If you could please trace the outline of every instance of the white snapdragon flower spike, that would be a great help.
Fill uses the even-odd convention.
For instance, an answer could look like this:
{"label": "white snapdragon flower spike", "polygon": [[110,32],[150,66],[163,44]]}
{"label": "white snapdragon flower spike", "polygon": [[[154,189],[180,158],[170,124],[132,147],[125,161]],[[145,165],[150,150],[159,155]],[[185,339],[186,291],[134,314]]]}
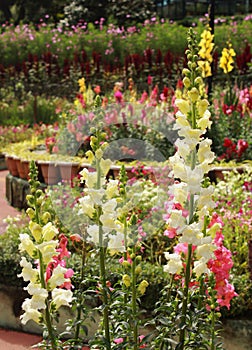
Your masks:
{"label": "white snapdragon flower spike", "polygon": [[[179,138],[176,140],[175,145],[177,150],[174,156],[169,158],[172,168],[171,174],[179,181],[173,185],[170,192],[173,197],[173,203],[182,205],[172,206],[168,207],[167,212],[169,218],[165,220],[169,227],[175,229],[179,237],[179,242],[190,246],[190,253],[193,257],[194,271],[197,277],[204,273],[208,273],[207,262],[214,257],[213,253],[216,248],[212,242],[213,238],[212,232],[208,232],[205,227],[205,217],[210,215],[211,211],[215,206],[213,199],[213,186],[207,187],[203,186],[205,176],[211,168],[211,164],[214,160],[215,156],[211,149],[212,141],[205,137],[207,129],[211,127],[210,114],[208,108],[209,102],[201,96],[202,86],[202,80],[198,71],[195,70],[197,66],[196,59],[197,55],[191,55],[193,62],[188,65],[189,69],[185,69],[186,78],[184,79],[185,89],[184,97],[175,100],[175,104],[178,108],[174,129],[178,131]],[[165,270],[175,274],[177,266],[179,271],[179,257],[172,254],[165,257],[170,261],[165,267]],[[192,249],[194,245],[196,247],[195,254]],[[189,213],[185,216],[186,210]],[[182,213],[181,207],[184,209]]]}

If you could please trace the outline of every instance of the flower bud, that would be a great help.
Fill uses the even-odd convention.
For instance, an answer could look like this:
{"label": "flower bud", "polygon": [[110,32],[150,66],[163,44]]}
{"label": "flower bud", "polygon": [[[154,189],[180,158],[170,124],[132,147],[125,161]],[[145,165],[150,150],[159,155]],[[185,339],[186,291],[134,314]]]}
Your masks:
{"label": "flower bud", "polygon": [[35,217],[35,213],[33,209],[32,208],[28,208],[26,211],[26,212],[30,219],[33,219]]}
{"label": "flower bud", "polygon": [[138,276],[142,271],[142,269],[140,265],[138,265],[135,270],[135,272]]}
{"label": "flower bud", "polygon": [[44,223],[47,223],[51,218],[51,214],[48,212],[44,212],[42,216],[42,219]]}
{"label": "flower bud", "polygon": [[98,148],[95,152],[95,155],[97,159],[101,159],[103,154],[102,150],[100,149],[102,148]]}
{"label": "flower bud", "polygon": [[184,86],[188,89],[190,87],[191,83],[190,79],[188,77],[184,77],[183,82]]}
{"label": "flower bud", "polygon": [[130,268],[131,266],[131,264],[126,260],[125,260],[122,262],[122,266],[126,268]]}
{"label": "flower bud", "polygon": [[199,96],[199,92],[197,88],[195,87],[193,87],[188,93],[189,96],[192,102],[194,103],[198,100]]}
{"label": "flower bud", "polygon": [[199,85],[202,85],[203,83],[203,81],[201,77],[199,76],[195,79],[195,83]]}
{"label": "flower bud", "polygon": [[189,69],[185,68],[182,70],[182,74],[187,77],[189,77],[191,73]]}

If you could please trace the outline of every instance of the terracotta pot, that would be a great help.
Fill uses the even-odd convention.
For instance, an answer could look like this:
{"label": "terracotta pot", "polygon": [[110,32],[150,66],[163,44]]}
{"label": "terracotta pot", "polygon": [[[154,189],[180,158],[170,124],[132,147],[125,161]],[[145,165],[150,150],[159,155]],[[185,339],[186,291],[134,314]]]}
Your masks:
{"label": "terracotta pot", "polygon": [[29,176],[30,168],[29,169],[30,165],[30,162],[27,160],[21,160],[22,165],[23,163],[23,167],[24,175],[26,180],[29,180]]}
{"label": "terracotta pot", "polygon": [[61,179],[66,182],[71,182],[72,179],[77,176],[80,170],[80,166],[79,163],[63,162],[57,163],[57,164],[60,170]]}
{"label": "terracotta pot", "polygon": [[[118,178],[121,167],[120,166],[112,165],[110,170],[114,173],[113,174],[114,179]],[[128,179],[130,179],[136,176],[134,175],[136,174],[132,173],[132,171],[133,167],[131,166],[125,166],[126,173],[128,177]]]}
{"label": "terracotta pot", "polygon": [[37,163],[39,168],[40,168],[43,178],[45,184],[50,185],[54,185],[61,181],[60,172],[59,167],[55,165],[55,163],[54,162],[46,161],[38,161]]}
{"label": "terracotta pot", "polygon": [[19,176],[17,165],[17,160],[18,158],[11,156],[6,156],[6,161],[7,167],[11,175],[17,177]]}
{"label": "terracotta pot", "polygon": [[211,181],[217,183],[217,181],[223,181],[225,178],[225,173],[228,172],[235,170],[241,173],[243,172],[243,168],[241,167],[236,167],[232,168],[228,167],[215,167],[209,171],[208,175]]}
{"label": "terracotta pot", "polygon": [[21,159],[17,159],[17,166],[19,177],[19,178],[24,179],[26,179],[26,175],[24,167],[22,162]]}

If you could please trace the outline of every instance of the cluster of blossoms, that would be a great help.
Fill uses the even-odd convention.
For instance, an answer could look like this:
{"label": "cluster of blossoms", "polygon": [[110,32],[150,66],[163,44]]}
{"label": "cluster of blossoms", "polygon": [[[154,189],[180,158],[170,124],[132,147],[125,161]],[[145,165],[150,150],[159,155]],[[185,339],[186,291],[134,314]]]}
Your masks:
{"label": "cluster of blossoms", "polygon": [[[174,156],[170,158],[172,169],[172,174],[175,180],[173,186],[171,186],[170,193],[172,200],[166,204],[167,213],[164,217],[166,221],[167,227],[165,234],[172,238],[177,235],[179,242],[173,254],[165,253],[165,256],[168,262],[164,268],[166,272],[173,274],[182,274],[186,263],[185,282],[189,287],[190,280],[195,276],[197,278],[210,275],[209,261],[215,260],[215,252],[219,250],[215,238],[219,225],[208,226],[207,223],[210,219],[211,213],[216,204],[213,200],[214,187],[208,183],[204,176],[209,172],[215,156],[211,149],[211,141],[204,136],[207,130],[211,126],[210,115],[208,108],[208,102],[200,93],[202,86],[201,69],[198,65],[197,47],[193,39],[190,39],[187,52],[188,62],[188,69],[182,70],[185,76],[183,80],[186,90],[183,99],[178,99],[174,102],[178,108],[176,115],[176,128],[180,137],[175,143],[177,150]],[[183,260],[186,255],[186,262]]]}
{"label": "cluster of blossoms", "polygon": [[223,48],[222,53],[220,60],[220,68],[222,68],[225,74],[226,74],[232,71],[234,67],[233,65],[234,61],[233,57],[237,56],[230,42],[228,45],[228,48]]}
{"label": "cluster of blossoms", "polygon": [[210,28],[206,28],[201,35],[201,39],[199,44],[200,48],[199,52],[198,53],[201,59],[198,61],[198,65],[202,68],[202,75],[204,78],[212,75],[211,68],[211,64],[213,61],[212,53],[214,45],[213,40],[214,36],[211,32]]}
{"label": "cluster of blossoms", "polygon": [[221,307],[226,306],[229,310],[230,306],[230,302],[237,294],[234,289],[233,285],[229,283],[230,270],[233,266],[232,253],[223,245],[224,237],[222,233],[222,228],[224,224],[220,217],[214,212],[209,227],[213,227],[215,232],[216,228],[218,229],[215,233],[214,242],[216,248],[214,251],[214,259],[211,259],[208,263],[209,270],[214,274],[215,278],[215,287],[214,287],[217,292],[216,296],[218,305]]}
{"label": "cluster of blossoms", "polygon": [[240,159],[245,151],[247,150],[248,146],[249,146],[247,141],[242,139],[239,139],[237,143],[237,144],[230,139],[229,138],[225,138],[223,143],[223,147],[225,147],[226,151],[218,158],[219,160],[223,159],[227,160],[236,159]]}
{"label": "cluster of blossoms", "polygon": [[28,286],[25,288],[31,296],[24,301],[22,307],[25,312],[21,317],[22,323],[26,323],[30,320],[47,325],[49,333],[52,331],[51,317],[62,305],[70,306],[73,294],[71,290],[72,286],[71,281],[73,274],[73,270],[66,267],[66,260],[70,255],[67,246],[68,240],[63,234],[59,234],[58,230],[51,221],[51,214],[47,211],[43,211],[44,194],[39,188],[39,183],[37,180],[37,170],[34,162],[32,162],[30,176],[31,194],[27,195],[27,199],[29,206],[27,213],[30,217],[29,230],[30,233],[24,233],[20,234],[20,241],[19,250],[28,254],[29,258],[23,256],[20,263],[22,271],[19,277],[23,277],[24,281],[29,282]]}

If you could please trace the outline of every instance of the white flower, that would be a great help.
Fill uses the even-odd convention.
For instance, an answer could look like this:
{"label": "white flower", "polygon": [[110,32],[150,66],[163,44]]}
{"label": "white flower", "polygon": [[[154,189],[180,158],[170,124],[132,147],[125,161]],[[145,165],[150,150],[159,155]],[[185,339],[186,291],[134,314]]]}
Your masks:
{"label": "white flower", "polygon": [[99,226],[97,225],[91,225],[89,226],[88,226],[87,230],[88,236],[89,234],[88,241],[89,241],[96,244],[99,244]]}
{"label": "white flower", "polygon": [[56,307],[56,310],[60,308],[62,306],[70,306],[71,301],[72,303],[72,298],[73,294],[71,290],[57,288],[52,291],[52,300]]}
{"label": "white flower", "polygon": [[112,234],[109,236],[108,247],[110,249],[110,253],[113,254],[119,252],[123,252],[125,251],[124,240],[124,235],[122,232],[118,232],[118,231],[114,234]]}
{"label": "white flower", "polygon": [[195,222],[191,224],[184,227],[182,231],[182,236],[181,236],[179,241],[182,243],[186,243],[195,245],[196,246],[200,245],[202,241],[201,240],[203,236],[203,234],[200,229],[198,223]]}
{"label": "white flower", "polygon": [[104,161],[103,157],[100,162],[101,170],[103,175],[106,176],[108,172],[109,171],[112,164],[112,161],[109,159],[105,159]]}
{"label": "white flower", "polygon": [[115,218],[115,214],[103,214],[100,216],[100,220],[102,224],[104,231],[109,232],[110,232],[118,227],[117,226],[115,222],[116,216]]}
{"label": "white flower", "polygon": [[103,189],[87,189],[87,193],[89,194],[92,201],[95,205],[102,205],[102,200],[104,196],[105,192],[105,190]]}
{"label": "white flower", "polygon": [[203,207],[207,207],[208,209],[216,207],[215,206],[215,201],[213,200],[214,186],[211,185],[206,188],[201,188],[199,197],[197,201],[197,205],[198,209],[202,209]]}
{"label": "white flower", "polygon": [[51,240],[51,241],[40,243],[42,244],[37,245],[37,247],[40,251],[42,255],[43,260],[46,265],[51,261],[53,256],[56,255],[57,255],[56,248],[58,244],[58,240]]}
{"label": "white flower", "polygon": [[23,281],[33,281],[33,282],[37,280],[38,276],[38,270],[33,268],[31,263],[27,261],[25,257],[22,257],[20,262],[20,266],[23,267],[21,273],[16,276],[21,277],[25,280]]}
{"label": "white flower", "polygon": [[209,111],[207,109],[204,114],[201,118],[197,120],[197,126],[203,131],[207,128],[211,128],[212,121],[210,121],[210,117],[211,115]]}
{"label": "white flower", "polygon": [[36,322],[37,323],[39,323],[39,321],[42,315],[38,310],[31,307],[31,299],[25,299],[25,300],[22,305],[22,309],[26,312],[20,317],[22,324],[26,324],[29,320],[32,320]]}
{"label": "white flower", "polygon": [[79,214],[83,214],[82,213],[89,216],[91,218],[92,218],[95,212],[95,209],[93,205],[93,202],[90,196],[88,195],[85,196],[79,199],[79,201],[81,208],[79,212]]}
{"label": "white flower", "polygon": [[106,214],[112,214],[116,215],[116,210],[117,202],[115,198],[108,200],[107,202],[103,203],[102,208],[103,213]]}
{"label": "white flower", "polygon": [[191,194],[195,194],[201,191],[201,181],[203,180],[204,174],[204,173],[201,168],[197,166],[193,169],[189,168],[191,167],[186,167],[187,176],[187,180],[188,190]]}
{"label": "white flower", "polygon": [[25,251],[32,257],[33,257],[35,250],[36,252],[36,247],[28,234],[24,233],[26,234],[20,234],[19,238],[20,238],[19,250],[22,252]]}
{"label": "white flower", "polygon": [[199,277],[203,274],[205,273],[206,274],[210,274],[210,270],[208,269],[207,264],[208,260],[204,258],[202,258],[199,260],[194,262],[194,266],[193,270],[195,273],[197,277]]}
{"label": "white flower", "polygon": [[166,259],[168,260],[168,264],[164,266],[164,272],[167,272],[173,274],[180,273],[180,272],[183,267],[182,260],[181,262],[181,257],[179,254],[175,253],[171,254],[166,252],[164,254]]}
{"label": "white flower", "polygon": [[188,198],[188,191],[187,184],[183,182],[179,182],[181,183],[175,183],[171,189],[174,196],[174,201],[179,203],[183,205],[184,203]]}
{"label": "white flower", "polygon": [[64,276],[67,271],[67,269],[59,265],[53,270],[53,271],[52,275],[48,281],[49,285],[50,285],[50,289],[52,290],[57,287],[63,285],[66,280],[66,279]]}
{"label": "white flower", "polygon": [[198,143],[199,143],[201,135],[203,134],[203,131],[198,129],[192,129],[189,125],[188,127],[184,127],[179,130],[178,132],[179,136],[181,136],[185,138],[185,142],[187,143],[191,150],[194,150]]}
{"label": "white flower", "polygon": [[89,172],[87,168],[85,168],[80,172],[81,178],[81,182],[84,182],[85,180],[85,184],[86,184],[88,188],[94,188],[97,182],[97,172]]}
{"label": "white flower", "polygon": [[190,154],[191,150],[187,143],[183,140],[181,139],[177,139],[175,142],[175,146],[177,149],[178,154],[185,159],[186,159],[186,157]]}
{"label": "white flower", "polygon": [[208,260],[212,258],[214,258],[214,253],[213,253],[216,248],[216,246],[211,243],[206,243],[201,245],[196,248],[196,252],[197,256],[201,258],[202,257]]}
{"label": "white flower", "polygon": [[111,178],[107,184],[106,189],[106,195],[109,200],[111,198],[119,195],[118,184],[119,183],[118,180],[111,180]]}
{"label": "white flower", "polygon": [[171,210],[170,216],[167,222],[171,227],[176,228],[179,233],[185,227],[186,221],[185,223],[185,219],[182,215],[182,210]]}
{"label": "white flower", "polygon": [[199,144],[198,155],[198,159],[200,163],[207,162],[208,164],[212,163],[215,157],[215,154],[211,151],[211,147],[212,141],[208,139],[203,139]]}

